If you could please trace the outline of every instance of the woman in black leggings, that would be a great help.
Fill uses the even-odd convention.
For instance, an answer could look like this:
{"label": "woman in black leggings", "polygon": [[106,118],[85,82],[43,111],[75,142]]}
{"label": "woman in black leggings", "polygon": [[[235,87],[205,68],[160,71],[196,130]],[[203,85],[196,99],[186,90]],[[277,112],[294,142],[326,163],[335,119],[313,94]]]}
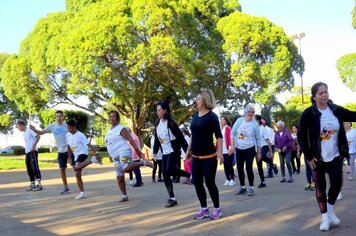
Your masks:
{"label": "woman in black leggings", "polygon": [[[215,105],[215,99],[211,90],[205,89],[201,89],[196,101],[198,110],[193,116],[190,129],[191,129],[191,144],[187,154],[187,158],[190,158],[190,153],[192,157],[192,176],[198,198],[200,202],[201,209],[195,214],[194,218],[197,219],[207,218],[209,217],[214,220],[221,218],[222,212],[219,203],[219,193],[215,182],[218,160],[219,159],[221,165],[223,160],[222,149],[222,135],[219,123],[219,117],[212,111]],[[207,198],[206,191],[204,187],[204,180],[210,194],[214,206],[211,215],[207,205]],[[217,141],[218,151],[215,147],[213,138],[214,134]]]}
{"label": "woman in black leggings", "polygon": [[182,170],[177,168],[178,164],[181,160],[180,161],[181,151],[181,147],[186,152],[188,145],[183,136],[183,135],[175,121],[171,118],[170,113],[170,108],[167,102],[162,101],[157,104],[157,109],[156,111],[159,118],[156,123],[155,130],[155,137],[153,153],[155,159],[160,148],[162,151],[162,169],[164,182],[170,198],[165,206],[170,207],[177,205],[177,201],[174,194],[172,181],[170,176],[179,176],[190,177],[190,174]]}
{"label": "woman in black leggings", "polygon": [[[316,185],[316,196],[322,216],[322,221],[319,228],[322,231],[328,231],[331,226],[341,224],[334,212],[334,205],[341,188],[343,178],[342,173],[343,157],[348,156],[348,145],[343,125],[343,121],[356,121],[356,112],[352,112],[340,106],[334,104],[329,99],[328,88],[326,84],[322,82],[318,82],[312,86],[311,93],[312,106],[304,110],[300,121],[298,137],[298,141],[311,168],[313,177]],[[327,196],[326,191],[326,184],[325,173],[328,173],[330,180],[330,187]]]}

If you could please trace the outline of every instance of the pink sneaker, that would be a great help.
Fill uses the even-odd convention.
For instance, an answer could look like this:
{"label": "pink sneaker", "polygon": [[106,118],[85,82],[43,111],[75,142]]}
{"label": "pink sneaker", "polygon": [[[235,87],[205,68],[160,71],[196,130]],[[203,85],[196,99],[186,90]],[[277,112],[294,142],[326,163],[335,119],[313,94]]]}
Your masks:
{"label": "pink sneaker", "polygon": [[202,209],[202,208],[195,214],[194,219],[199,219],[208,218],[210,217],[209,210],[210,209]]}
{"label": "pink sneaker", "polygon": [[221,208],[213,208],[213,211],[211,215],[210,214],[210,218],[213,220],[216,220],[220,218],[222,216],[222,212]]}

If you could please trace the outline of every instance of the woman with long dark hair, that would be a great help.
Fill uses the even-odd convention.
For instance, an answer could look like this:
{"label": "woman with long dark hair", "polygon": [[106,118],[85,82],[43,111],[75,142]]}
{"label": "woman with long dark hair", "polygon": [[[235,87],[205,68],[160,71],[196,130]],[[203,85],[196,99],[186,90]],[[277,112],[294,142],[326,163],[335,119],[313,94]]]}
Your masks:
{"label": "woman with long dark hair", "polygon": [[172,207],[178,204],[174,194],[172,181],[170,176],[177,176],[190,177],[190,174],[182,170],[177,168],[178,164],[181,160],[180,161],[181,151],[181,147],[186,153],[188,145],[181,132],[177,124],[171,117],[170,112],[170,108],[168,103],[164,101],[159,101],[156,110],[158,118],[155,127],[155,137],[153,153],[155,158],[160,148],[163,154],[162,159],[162,167],[163,177],[167,191],[168,191],[169,197],[166,207]]}
{"label": "woman with long dark hair", "polygon": [[[298,139],[305,156],[312,170],[312,174],[316,184],[316,196],[322,216],[322,221],[319,228],[322,231],[328,231],[331,226],[340,224],[340,221],[335,214],[334,207],[337,197],[341,189],[343,176],[342,172],[343,158],[349,156],[349,149],[345,131],[342,126],[344,121],[356,121],[356,113],[334,104],[329,98],[328,85],[322,82],[318,82],[312,86],[311,92],[312,105],[303,111],[300,121]],[[327,196],[326,191],[326,173],[328,173],[330,181],[330,187]]]}

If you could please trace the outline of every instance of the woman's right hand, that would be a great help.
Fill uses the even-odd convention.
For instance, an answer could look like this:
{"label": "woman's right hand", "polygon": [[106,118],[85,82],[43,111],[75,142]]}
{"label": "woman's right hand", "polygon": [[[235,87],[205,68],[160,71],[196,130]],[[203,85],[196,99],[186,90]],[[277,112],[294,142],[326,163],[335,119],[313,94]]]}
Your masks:
{"label": "woman's right hand", "polygon": [[308,161],[310,167],[313,171],[316,167],[316,165],[317,159],[315,157],[310,161]]}
{"label": "woman's right hand", "polygon": [[235,154],[235,148],[231,147],[230,147],[228,151],[228,154],[231,155]]}

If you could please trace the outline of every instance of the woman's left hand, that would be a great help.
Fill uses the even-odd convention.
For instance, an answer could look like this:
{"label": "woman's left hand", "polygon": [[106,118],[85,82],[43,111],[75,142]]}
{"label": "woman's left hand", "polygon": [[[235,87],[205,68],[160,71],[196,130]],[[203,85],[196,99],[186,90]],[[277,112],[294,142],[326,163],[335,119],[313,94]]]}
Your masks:
{"label": "woman's left hand", "polygon": [[222,165],[224,162],[224,158],[222,153],[220,152],[218,152],[217,155],[218,160],[220,161],[220,165]]}

